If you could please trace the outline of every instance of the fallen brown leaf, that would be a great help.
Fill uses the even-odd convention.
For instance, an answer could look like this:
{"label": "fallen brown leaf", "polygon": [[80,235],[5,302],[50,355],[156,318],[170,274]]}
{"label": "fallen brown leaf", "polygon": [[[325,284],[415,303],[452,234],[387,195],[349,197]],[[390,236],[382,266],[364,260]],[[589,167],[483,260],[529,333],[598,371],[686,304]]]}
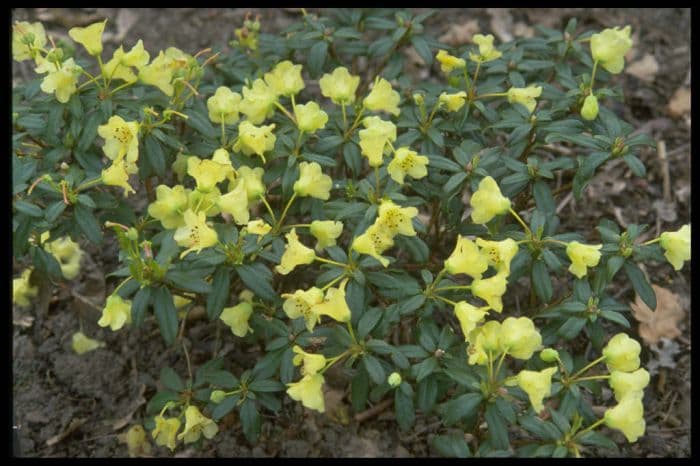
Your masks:
{"label": "fallen brown leaf", "polygon": [[47,446],[52,446],[60,442],[82,426],[85,422],[86,424],[87,418],[74,418],[69,424],[63,431],[47,440],[46,443]]}
{"label": "fallen brown leaf", "polygon": [[663,338],[673,339],[681,335],[681,331],[677,326],[679,322],[685,316],[685,312],[680,303],[679,296],[664,288],[653,284],[652,286],[656,294],[657,304],[656,311],[652,311],[637,295],[635,302],[630,304],[633,316],[640,322],[639,329],[640,336],[649,346],[657,343]]}
{"label": "fallen brown leaf", "polygon": [[493,32],[501,42],[505,43],[513,40],[513,34],[510,32],[513,31],[513,19],[510,12],[510,9],[506,8],[487,8],[485,12],[491,16],[490,27]]}
{"label": "fallen brown leaf", "polygon": [[641,59],[630,64],[625,70],[627,74],[630,74],[645,82],[652,82],[655,78],[659,70],[659,66],[657,61],[653,55],[649,54],[645,54]]}
{"label": "fallen brown leaf", "polygon": [[451,24],[447,32],[441,36],[440,35],[439,41],[448,45],[457,46],[470,43],[473,35],[480,32],[480,27],[477,20],[474,19],[462,24]]}
{"label": "fallen brown leaf", "polygon": [[691,109],[691,90],[684,86],[679,88],[678,88],[671,98],[667,107],[668,113],[672,116],[677,118],[689,113]]}

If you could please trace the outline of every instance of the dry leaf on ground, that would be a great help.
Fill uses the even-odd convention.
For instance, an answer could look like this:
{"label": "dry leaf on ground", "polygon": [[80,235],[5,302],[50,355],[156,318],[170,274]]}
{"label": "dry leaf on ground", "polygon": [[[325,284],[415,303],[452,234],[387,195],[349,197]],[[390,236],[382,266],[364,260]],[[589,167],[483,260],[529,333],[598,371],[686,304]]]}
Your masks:
{"label": "dry leaf on ground", "polygon": [[671,339],[678,337],[682,334],[681,330],[677,327],[678,323],[684,318],[685,312],[682,307],[679,300],[679,296],[664,288],[653,284],[652,286],[656,294],[657,304],[656,311],[652,311],[637,295],[635,302],[630,304],[633,316],[640,322],[639,329],[640,335],[645,342],[650,345],[658,343],[663,337]]}
{"label": "dry leaf on ground", "polygon": [[473,35],[480,32],[480,27],[477,20],[473,19],[461,24],[451,24],[447,32],[439,37],[439,41],[448,45],[457,46],[470,43]]}
{"label": "dry leaf on ground", "polygon": [[503,43],[509,42],[514,39],[511,31],[513,31],[513,19],[510,13],[510,10],[506,8],[487,8],[485,12],[491,16],[490,27],[492,31],[498,38]]}
{"label": "dry leaf on ground", "polygon": [[632,63],[625,69],[626,73],[630,74],[645,82],[652,82],[655,78],[659,70],[659,64],[653,55],[649,54],[645,54],[641,59]]}
{"label": "dry leaf on ground", "polygon": [[691,109],[691,92],[689,88],[685,87],[679,87],[671,98],[668,104],[667,109],[670,115],[677,118],[689,113]]}

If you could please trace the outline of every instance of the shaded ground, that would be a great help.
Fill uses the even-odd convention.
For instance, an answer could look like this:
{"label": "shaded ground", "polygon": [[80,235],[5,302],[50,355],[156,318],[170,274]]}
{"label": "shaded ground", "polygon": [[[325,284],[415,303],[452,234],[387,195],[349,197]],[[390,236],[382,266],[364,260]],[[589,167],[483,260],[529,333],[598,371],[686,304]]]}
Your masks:
{"label": "shaded ground", "polygon": [[[126,456],[126,446],[117,438],[132,422],[143,418],[145,402],[155,391],[159,368],[168,365],[185,374],[185,364],[176,351],[164,347],[155,323],[115,334],[96,325],[100,303],[106,291],[101,271],[115,270],[116,245],[101,250],[86,248],[96,263],[86,263],[82,277],[72,289],[46,290],[33,312],[14,312],[13,356],[15,424],[19,426],[22,454],[28,456]],[[605,10],[576,9],[495,11],[456,9],[442,11],[427,23],[437,36],[447,33],[445,40],[465,40],[475,31],[526,34],[528,26],[539,24],[562,29],[570,17],[579,18],[579,28],[601,28],[631,24],[635,44],[627,63],[640,62],[648,53],[657,61],[658,71],[647,61],[637,76],[622,74],[627,105],[618,107],[626,120],[663,143],[665,152],[650,149],[640,154],[649,172],[645,180],[632,176],[625,164],[610,164],[595,178],[581,203],[565,196],[558,199],[564,229],[581,229],[582,225],[594,226],[601,217],[614,218],[619,224],[644,223],[652,225],[648,238],[690,222],[690,114],[679,107],[678,90],[690,87],[690,11],[677,9]],[[286,403],[281,415],[264,423],[260,443],[252,448],[244,439],[236,418],[225,418],[219,435],[200,449],[178,450],[178,456],[434,456],[429,443],[439,427],[436,418],[419,416],[414,431],[401,435],[388,409],[360,423],[343,415],[349,404],[343,399],[342,382],[335,388],[331,379],[330,416],[303,411],[298,403]],[[233,38],[233,29],[241,24],[247,10],[190,9],[138,10],[106,9],[15,10],[14,19],[40,19],[57,38],[69,28],[109,16],[112,20],[106,29],[129,44],[141,37],[150,52],[173,45],[192,53],[215,43],[224,43]],[[680,349],[672,358],[674,368],[661,368],[647,389],[645,399],[647,434],[632,446],[621,440],[621,457],[684,456],[690,455],[690,323],[688,315],[680,326],[684,333],[674,341]],[[690,267],[676,273],[666,263],[645,267],[651,281],[678,294],[685,311],[690,311]],[[189,338],[200,343],[191,353],[195,367],[205,361],[213,344],[214,324],[199,320],[190,324]],[[107,342],[107,346],[80,358],[71,351],[69,338],[78,328],[81,313],[86,333]],[[297,18],[298,12],[291,10],[259,10],[264,31],[278,30]],[[629,285],[623,285],[615,296],[622,301],[632,301],[635,296]],[[13,77],[19,81],[32,75],[31,69],[15,65]],[[255,356],[238,354],[233,346],[222,349],[241,361]],[[643,362],[654,359],[656,353],[644,347]],[[155,449],[156,456],[169,455],[165,449]],[[609,432],[617,441],[622,438],[618,432]],[[91,296],[99,306],[89,304]]]}

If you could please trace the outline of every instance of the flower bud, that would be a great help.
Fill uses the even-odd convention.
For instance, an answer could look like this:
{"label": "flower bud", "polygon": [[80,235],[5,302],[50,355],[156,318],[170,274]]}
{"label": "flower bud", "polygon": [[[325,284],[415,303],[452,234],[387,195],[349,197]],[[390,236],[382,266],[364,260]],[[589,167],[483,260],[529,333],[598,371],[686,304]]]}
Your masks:
{"label": "flower bud", "polygon": [[597,117],[599,109],[598,105],[598,101],[596,97],[592,94],[585,98],[583,105],[581,109],[581,115],[584,119],[589,121],[593,120]]}
{"label": "flower bud", "polygon": [[210,398],[210,400],[215,403],[218,404],[222,402],[226,397],[226,393],[224,391],[220,390],[215,390],[211,393]]}
{"label": "flower bud", "polygon": [[395,372],[393,372],[388,378],[388,384],[392,387],[396,387],[400,385],[402,381],[402,379],[399,373]]}
{"label": "flower bud", "polygon": [[544,348],[540,353],[540,357],[543,361],[547,363],[551,363],[559,360],[559,356],[558,352],[555,349],[551,348]]}

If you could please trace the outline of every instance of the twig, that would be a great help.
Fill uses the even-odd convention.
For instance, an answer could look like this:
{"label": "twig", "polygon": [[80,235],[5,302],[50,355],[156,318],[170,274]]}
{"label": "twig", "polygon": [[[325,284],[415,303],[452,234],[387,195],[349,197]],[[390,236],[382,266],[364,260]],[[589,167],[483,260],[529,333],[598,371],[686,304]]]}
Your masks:
{"label": "twig", "polygon": [[663,180],[663,198],[665,202],[671,202],[671,189],[669,167],[667,156],[665,141],[659,140],[657,143],[657,154],[659,158],[660,162],[660,166],[662,174]]}
{"label": "twig", "polygon": [[376,416],[387,409],[394,401],[390,398],[385,400],[384,400],[379,403],[371,408],[357,414],[356,414],[354,418],[356,422],[360,423],[366,420]]}

